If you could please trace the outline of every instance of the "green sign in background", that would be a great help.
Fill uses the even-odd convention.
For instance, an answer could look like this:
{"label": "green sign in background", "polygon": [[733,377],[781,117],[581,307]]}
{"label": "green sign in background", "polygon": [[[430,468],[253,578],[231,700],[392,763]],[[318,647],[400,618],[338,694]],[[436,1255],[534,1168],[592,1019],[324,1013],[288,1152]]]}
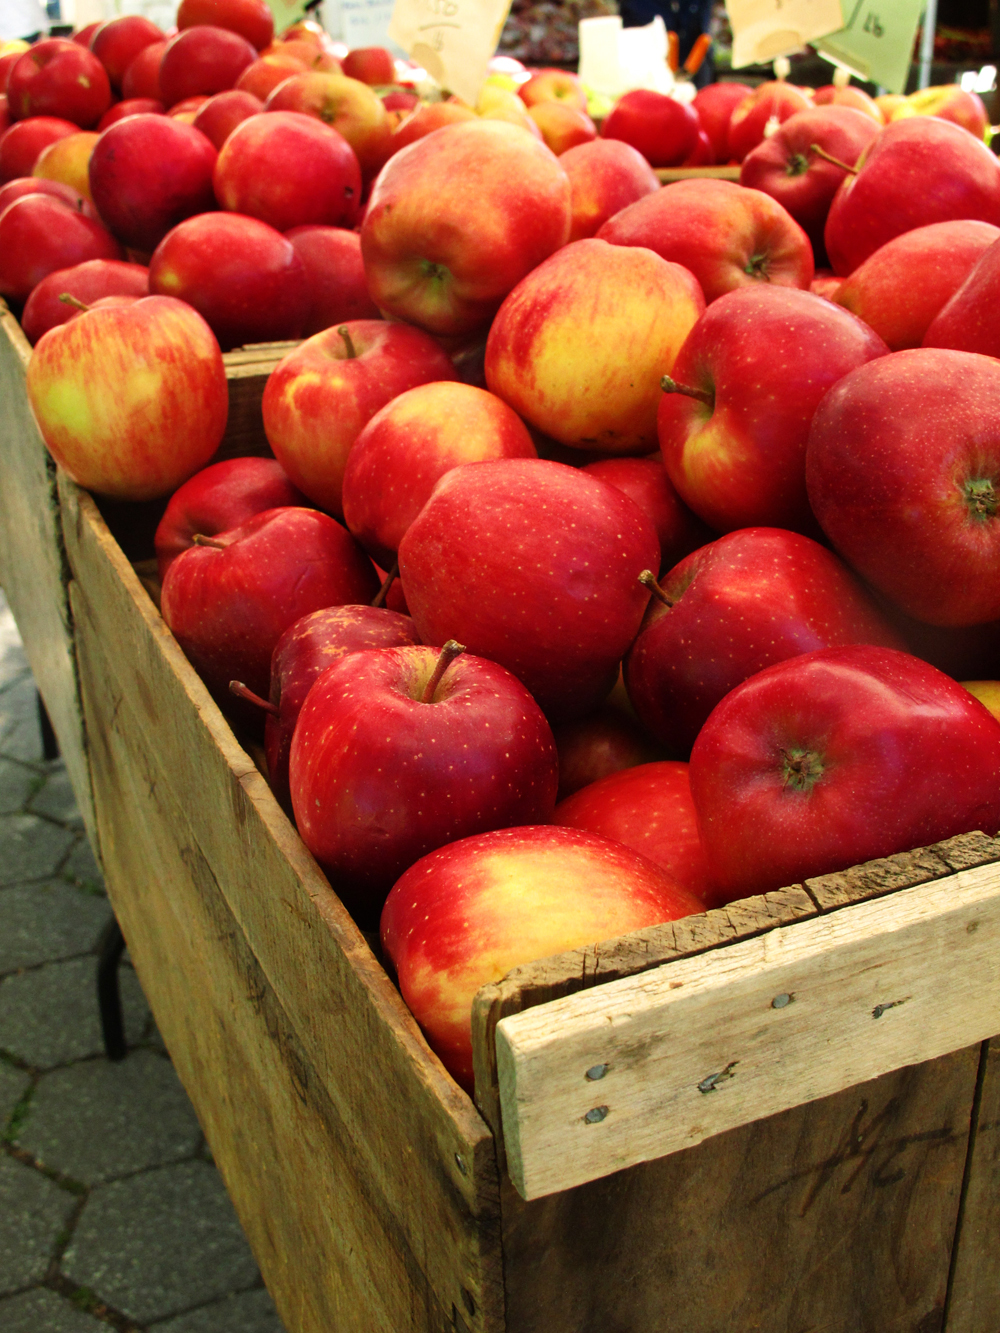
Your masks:
{"label": "green sign in background", "polygon": [[811,42],[817,52],[844,66],[862,79],[882,86],[892,92],[903,93],[908,76],[916,34],[926,0],[841,0],[844,25],[843,29]]}

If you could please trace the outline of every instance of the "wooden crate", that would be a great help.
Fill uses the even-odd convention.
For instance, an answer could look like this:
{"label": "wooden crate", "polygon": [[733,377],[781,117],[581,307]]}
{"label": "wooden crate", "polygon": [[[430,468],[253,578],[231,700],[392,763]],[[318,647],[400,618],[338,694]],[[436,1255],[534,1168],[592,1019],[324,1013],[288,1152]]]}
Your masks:
{"label": "wooden crate", "polygon": [[[92,832],[139,977],[290,1333],[996,1333],[1000,1328],[1000,1054],[996,965],[1000,849],[978,834],[521,968],[478,995],[474,1016],[478,1108],[455,1086],[426,1045],[401,999],[179,649],[92,498],[48,467],[16,379],[25,351],[9,324],[0,351],[5,397],[0,573],[20,624],[51,708],[65,691],[61,742],[78,737],[73,777],[92,793]],[[662,1032],[678,1017],[685,1032],[677,1058],[663,1059]],[[42,503],[43,522],[11,526]],[[44,648],[55,622],[57,653]]]}

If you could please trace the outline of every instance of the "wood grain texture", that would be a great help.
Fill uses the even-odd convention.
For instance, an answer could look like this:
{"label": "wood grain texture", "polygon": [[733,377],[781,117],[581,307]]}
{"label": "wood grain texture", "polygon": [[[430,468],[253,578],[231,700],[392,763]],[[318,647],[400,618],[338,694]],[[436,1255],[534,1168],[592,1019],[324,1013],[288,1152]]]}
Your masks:
{"label": "wood grain texture", "polygon": [[995,1037],[983,1045],[960,1218],[955,1243],[945,1333],[1000,1333],[1000,1038]]}
{"label": "wood grain texture", "polygon": [[[771,933],[549,1003],[502,1020],[496,1038],[504,1138],[508,1169],[518,1190],[528,1199],[583,1183],[596,1176],[693,1145],[718,1133],[836,1092],[900,1067],[940,1057],[1000,1031],[1000,865],[991,864],[777,929]],[[596,1083],[585,1075],[594,1067],[607,1071]]]}
{"label": "wood grain texture", "polygon": [[270,456],[272,452],[264,431],[261,407],[263,392],[269,375],[281,359],[299,344],[293,341],[258,345],[224,354],[223,360],[225,365],[229,395],[229,411],[225,436],[213,461],[242,456]]}
{"label": "wood grain texture", "polygon": [[688,179],[718,179],[739,182],[740,176],[740,166],[721,165],[719,166],[685,167],[655,169],[655,174],[662,184],[669,184]]}
{"label": "wood grain texture", "polygon": [[36,683],[45,702],[94,852],[99,855],[73,642],[71,616],[66,586],[67,577],[56,488],[56,471],[33,418],[26,396],[25,370],[32,351],[16,320],[0,301],[0,476],[0,581],[17,624]]}
{"label": "wood grain texture", "polygon": [[[506,1181],[502,1193],[508,1333],[897,1333],[941,1333],[950,1251],[962,1180],[979,1049],[972,1047],[715,1137],[695,1147],[527,1204]],[[995,1333],[990,1323],[973,1326],[976,1333]]]}
{"label": "wood grain texture", "polygon": [[[252,957],[312,1072],[307,1101],[325,1099],[344,1128],[346,1169],[360,1198],[344,1193],[340,1207],[370,1212],[336,1232],[337,1260],[322,1247],[299,1254],[294,1281],[316,1284],[339,1264],[364,1272],[369,1254],[352,1239],[352,1226],[382,1226],[410,1276],[403,1285],[408,1321],[368,1323],[364,1300],[348,1322],[314,1326],[337,1329],[436,1330],[437,1308],[481,1333],[503,1329],[497,1176],[492,1137],[471,1103],[443,1071],[396,992],[191,669],[105,527],[90,498],[64,479],[61,486],[66,537],[80,619],[86,619],[88,695],[100,686],[113,697],[88,720],[117,748],[99,803],[105,825],[120,821],[109,870],[116,907],[133,920],[130,895],[159,899],[158,917],[171,910],[177,890],[158,883],[159,860],[146,854],[127,861],[128,829],[160,825],[158,855],[168,860],[171,837],[180,845],[183,863],[200,867],[184,890],[184,917],[200,894],[214,900],[198,910],[228,913],[227,939],[205,944],[205,971],[230,969],[225,950]],[[163,955],[146,969],[155,1014],[157,984],[180,987],[171,1005],[190,1008],[194,1025],[214,1025],[240,1048],[273,1045],[268,1023],[251,1005],[220,997],[221,1018],[201,1010],[201,992],[213,984],[197,967],[158,983],[150,968],[173,968]],[[275,1120],[263,1064],[244,1107],[212,1106],[221,1096],[214,1078],[193,1078],[189,1089],[200,1115],[223,1115],[222,1141],[212,1147],[224,1154],[227,1118],[237,1114]],[[261,1216],[244,1220],[252,1237],[270,1225],[268,1200],[236,1177],[253,1164],[249,1157],[231,1171],[233,1192]],[[201,1058],[183,1049],[191,1030],[174,1026],[182,1035],[167,1043],[183,1072]],[[287,1235],[274,1234],[275,1250],[299,1253],[292,1226]],[[340,1309],[354,1308],[346,1287]]]}

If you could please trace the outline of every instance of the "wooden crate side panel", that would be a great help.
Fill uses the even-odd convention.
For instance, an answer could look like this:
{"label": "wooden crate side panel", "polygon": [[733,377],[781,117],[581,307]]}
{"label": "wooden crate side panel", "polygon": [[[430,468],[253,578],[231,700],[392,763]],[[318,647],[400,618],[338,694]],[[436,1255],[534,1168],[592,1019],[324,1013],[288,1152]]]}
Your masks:
{"label": "wooden crate side panel", "polygon": [[[835,1333],[939,1333],[942,1326],[951,1245],[961,1189],[979,1048],[974,1047],[895,1073],[724,1134],[689,1149],[533,1202],[522,1201],[508,1181],[503,1186],[504,1245],[509,1333]],[[960,1333],[994,1333],[993,1323],[964,1326]]]}
{"label": "wooden crate side panel", "polygon": [[268,1286],[291,1333],[437,1333],[455,1329],[450,1310],[443,1310],[378,1189],[372,1189],[366,1166],[233,916],[193,833],[156,750],[142,732],[135,709],[116,681],[91,612],[73,584],[87,717],[92,730],[95,788],[109,890],[140,978],[181,1077],[193,1101]]}
{"label": "wooden crate side panel", "polygon": [[961,1212],[956,1239],[945,1333],[1000,1333],[1000,1037],[984,1043]]}
{"label": "wooden crate side panel", "polygon": [[127,698],[138,734],[159,737],[162,771],[233,916],[349,1134],[373,1188],[379,1189],[442,1308],[464,1310],[469,1328],[486,1333],[503,1328],[498,1185],[492,1136],[464,1094],[452,1083],[424,1043],[417,1026],[354,926],[188,664],[85,494],[68,484],[62,496],[70,561],[93,617],[93,630],[109,645],[107,664],[119,696]]}
{"label": "wooden crate side panel", "polygon": [[26,400],[25,372],[31,349],[16,321],[0,301],[0,477],[0,580],[17,624],[36,683],[45,702],[92,846],[97,849],[88,762],[73,646],[55,471]]}

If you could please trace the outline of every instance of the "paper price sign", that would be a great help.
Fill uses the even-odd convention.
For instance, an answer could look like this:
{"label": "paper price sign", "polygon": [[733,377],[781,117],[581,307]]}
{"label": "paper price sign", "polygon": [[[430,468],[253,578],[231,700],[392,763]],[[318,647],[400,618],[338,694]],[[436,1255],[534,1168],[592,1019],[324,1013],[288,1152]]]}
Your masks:
{"label": "paper price sign", "polygon": [[268,6],[272,12],[275,22],[275,31],[280,32],[293,23],[305,16],[307,0],[267,0]]}
{"label": "paper price sign", "polygon": [[726,7],[733,33],[732,67],[736,69],[749,64],[766,63],[780,56],[792,53],[807,43],[841,28],[844,23],[840,0],[726,0]]}
{"label": "paper price sign", "polygon": [[510,0],[396,0],[388,34],[444,89],[456,94],[470,105],[475,105],[486,77],[488,63],[495,53],[501,32],[510,8]]}
{"label": "paper price sign", "polygon": [[860,78],[880,85],[897,94],[905,90],[916,34],[926,0],[842,0],[844,11],[842,28],[813,43],[818,53],[825,58],[848,69]]}

